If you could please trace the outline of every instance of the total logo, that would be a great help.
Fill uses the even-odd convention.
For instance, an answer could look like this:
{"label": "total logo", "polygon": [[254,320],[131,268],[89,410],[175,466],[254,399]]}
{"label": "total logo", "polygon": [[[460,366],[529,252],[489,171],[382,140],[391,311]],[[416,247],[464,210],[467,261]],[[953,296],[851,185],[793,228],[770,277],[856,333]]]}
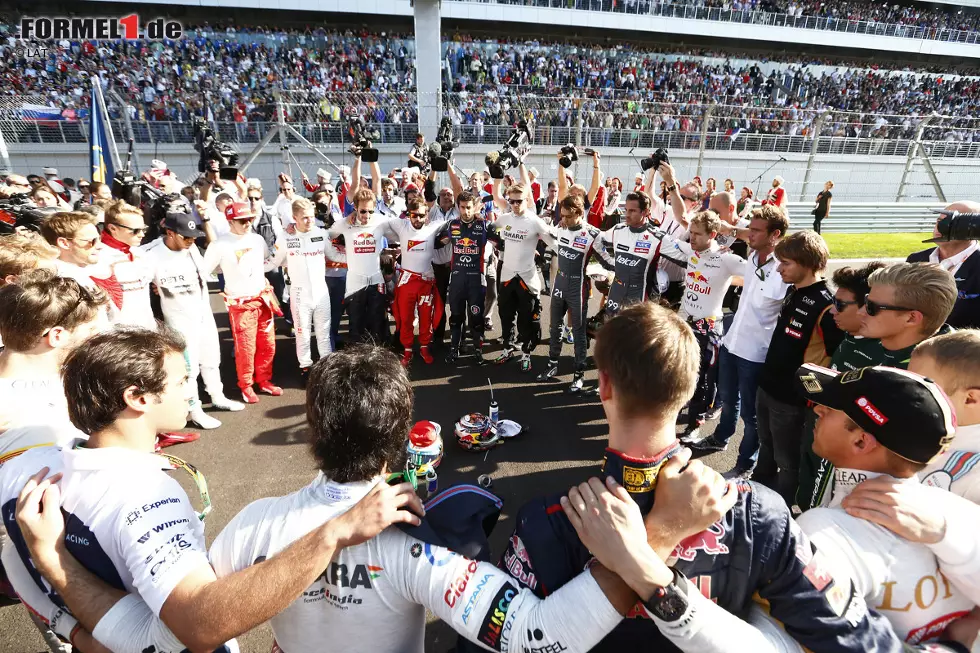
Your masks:
{"label": "total logo", "polygon": [[21,17],[21,40],[54,40],[136,40],[142,38],[150,40],[176,40],[182,38],[184,31],[181,23],[160,18],[149,21],[140,29],[139,15],[131,14],[123,17]]}

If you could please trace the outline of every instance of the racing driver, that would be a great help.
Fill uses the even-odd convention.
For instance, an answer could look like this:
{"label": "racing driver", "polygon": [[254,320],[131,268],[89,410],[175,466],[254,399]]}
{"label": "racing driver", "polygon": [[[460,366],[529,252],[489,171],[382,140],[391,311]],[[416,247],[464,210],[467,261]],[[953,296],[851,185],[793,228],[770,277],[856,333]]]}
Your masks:
{"label": "racing driver", "polygon": [[[735,615],[745,615],[755,597],[767,603],[769,612],[801,646],[815,653],[906,650],[886,619],[874,611],[847,609],[852,600],[864,602],[851,578],[832,568],[797,525],[781,496],[764,487],[740,480],[735,506],[705,531],[653,550],[675,571],[675,585],[686,585],[689,579],[702,594]],[[594,354],[599,374],[599,395],[609,423],[609,441],[603,471],[624,487],[645,514],[653,506],[660,468],[681,450],[675,437],[675,418],[693,393],[699,372],[700,350],[693,333],[680,317],[650,301],[624,309],[599,332]],[[588,565],[592,556],[578,536],[556,496],[533,499],[518,511],[515,530],[500,562],[517,584],[543,596],[558,591]],[[637,603],[636,608],[594,651],[632,651],[640,641],[651,651],[671,649],[655,621],[646,618],[649,604]]]}
{"label": "racing driver", "polygon": [[[546,600],[521,587],[494,565],[470,559],[443,546],[419,539],[428,523],[417,519],[404,529],[387,529],[371,540],[347,547],[319,567],[323,571],[280,613],[270,619],[275,639],[274,652],[423,652],[426,608],[430,609],[470,641],[489,651],[588,651],[618,623],[635,598],[622,591],[623,584],[601,564],[582,571]],[[404,467],[407,435],[412,424],[413,394],[407,373],[395,355],[379,347],[352,346],[319,361],[312,369],[307,392],[307,411],[312,449],[321,472],[311,483],[294,494],[255,501],[234,517],[213,543],[209,557],[219,580],[251,577],[293,555],[301,542],[310,549],[312,535],[341,520],[368,495],[376,495],[388,473]],[[97,606],[116,591],[90,575],[72,573],[72,587],[57,579],[56,586]],[[28,508],[19,523],[37,539],[37,492],[28,485],[20,503]],[[58,562],[52,563],[51,543],[47,541],[32,554],[45,562],[42,572],[64,578]],[[231,624],[216,620],[211,627],[230,636],[244,617]],[[262,598],[263,590],[249,585],[247,605]],[[199,643],[215,639],[206,627],[194,634]],[[274,587],[273,605],[289,594],[284,587]],[[225,592],[222,604],[243,601],[235,592]],[[397,510],[401,503],[375,508],[384,514]],[[317,554],[314,561],[294,563],[305,568],[324,558]],[[713,521],[721,511],[704,514]],[[287,576],[294,578],[304,572],[297,570]],[[86,625],[91,619],[76,615]]]}

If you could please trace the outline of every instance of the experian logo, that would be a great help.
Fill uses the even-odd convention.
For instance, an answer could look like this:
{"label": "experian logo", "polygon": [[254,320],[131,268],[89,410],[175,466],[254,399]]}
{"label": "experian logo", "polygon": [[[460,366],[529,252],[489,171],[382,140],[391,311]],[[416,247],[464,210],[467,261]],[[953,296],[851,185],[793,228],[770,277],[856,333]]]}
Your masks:
{"label": "experian logo", "polygon": [[122,39],[133,40],[142,38],[150,40],[176,40],[183,36],[183,26],[178,22],[158,18],[147,22],[141,32],[138,14],[132,14],[122,17],[21,17],[21,38],[25,40],[118,40]]}

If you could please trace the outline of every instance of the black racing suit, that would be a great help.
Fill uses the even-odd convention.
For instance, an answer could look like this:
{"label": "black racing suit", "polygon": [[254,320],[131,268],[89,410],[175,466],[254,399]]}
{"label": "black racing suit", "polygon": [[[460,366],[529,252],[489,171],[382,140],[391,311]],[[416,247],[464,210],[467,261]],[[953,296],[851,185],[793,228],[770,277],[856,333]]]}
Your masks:
{"label": "black racing suit", "polygon": [[607,315],[611,317],[627,306],[645,301],[650,298],[660,297],[656,278],[661,246],[661,239],[665,233],[648,223],[639,228],[631,228],[626,223],[621,223],[600,234],[600,242],[596,248],[603,247],[615,258],[615,278],[610,288],[606,308]]}
{"label": "black racing suit", "polygon": [[458,352],[462,338],[462,328],[468,314],[469,328],[478,351],[482,347],[484,331],[484,309],[486,290],[485,282],[484,257],[488,239],[493,231],[493,226],[481,217],[467,223],[457,217],[447,221],[436,237],[436,248],[451,247],[452,253],[447,299],[450,310],[451,349]]}
{"label": "black racing suit", "polygon": [[[570,313],[573,336],[575,372],[584,372],[588,345],[586,334],[586,325],[590,284],[584,272],[592,253],[596,251],[602,259],[610,259],[600,250],[594,250],[599,233],[598,229],[583,222],[574,229],[569,229],[559,226],[554,233],[556,242],[558,266],[551,294],[549,360],[557,363],[562,349],[561,328],[566,312]],[[604,266],[612,267],[612,259],[603,261]]]}
{"label": "black racing suit", "polygon": [[[703,532],[681,541],[667,561],[699,588],[703,594],[733,614],[744,615],[753,601],[761,603],[798,643],[813,653],[895,653],[912,650],[954,650],[934,643],[917,648],[904,644],[895,634],[887,619],[867,607],[850,578],[837,576],[799,527],[780,495],[760,485],[743,481],[735,485],[740,496],[726,516]],[[518,511],[515,530],[499,563],[519,584],[543,598],[553,593],[590,565],[593,557],[578,537],[559,504],[560,495],[532,499]],[[677,443],[652,459],[635,459],[607,448],[603,471],[625,486],[644,514],[652,508],[657,474],[663,463],[681,449]],[[652,651],[677,651],[638,604],[619,625],[591,651],[595,652]]]}

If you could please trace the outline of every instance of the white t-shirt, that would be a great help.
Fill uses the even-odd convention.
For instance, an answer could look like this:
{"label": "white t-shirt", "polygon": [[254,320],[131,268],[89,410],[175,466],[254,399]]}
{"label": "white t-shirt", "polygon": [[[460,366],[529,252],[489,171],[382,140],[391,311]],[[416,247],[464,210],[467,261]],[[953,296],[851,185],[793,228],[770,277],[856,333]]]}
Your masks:
{"label": "white t-shirt", "polygon": [[[162,456],[121,448],[79,449],[45,447],[31,450],[0,467],[0,507],[5,525],[12,540],[20,536],[13,514],[13,506],[27,479],[43,467],[49,467],[51,474],[64,473],[60,484],[68,550],[84,566],[109,584],[139,595],[156,616],[174,588],[191,572],[207,564],[203,526],[181,486],[162,470],[171,468]],[[2,553],[5,568],[26,566],[16,547],[7,546]],[[55,604],[63,602],[46,582],[39,580]]]}
{"label": "white t-shirt", "polygon": [[980,424],[966,426],[958,426],[951,447],[933,460],[920,474],[924,484],[942,488],[980,505],[980,441]]}
{"label": "white t-shirt", "polygon": [[435,250],[435,235],[442,225],[442,221],[430,222],[419,229],[415,229],[409,220],[405,219],[392,224],[392,230],[397,234],[400,245],[401,255],[401,266],[403,270],[409,271],[419,274],[428,279],[433,279],[433,265],[436,253],[448,249],[451,254],[452,247],[444,247],[440,250]]}
{"label": "white t-shirt", "polygon": [[234,299],[257,297],[266,287],[265,270],[265,262],[269,257],[268,247],[262,237],[252,231],[239,236],[230,233],[220,237],[209,245],[204,255],[202,273],[208,277],[219,265],[225,281],[224,294]]}
{"label": "white t-shirt", "polygon": [[285,262],[289,274],[291,294],[299,293],[309,301],[318,301],[326,291],[325,273],[326,265],[325,251],[329,240],[325,230],[314,225],[305,233],[296,229],[294,235],[284,232],[277,238],[275,254],[271,265],[278,267]]}
{"label": "white t-shirt", "polygon": [[62,382],[59,377],[33,379],[0,379],[0,465],[30,448],[55,444],[63,444],[83,435],[70,425]]}
{"label": "white t-shirt", "polygon": [[380,266],[380,256],[384,247],[384,240],[387,236],[393,239],[397,236],[392,228],[393,224],[400,222],[400,218],[382,218],[374,214],[366,225],[352,224],[347,220],[335,222],[328,232],[330,238],[344,235],[348,274],[347,272],[346,297],[363,288],[375,284],[380,284],[384,282]]}
{"label": "white t-shirt", "polygon": [[518,275],[535,295],[540,293],[541,287],[535,263],[535,254],[538,241],[543,240],[550,247],[554,248],[554,239],[548,225],[531,210],[521,216],[511,212],[501,215],[495,223],[496,232],[505,243],[499,282],[505,282]]}
{"label": "white t-shirt", "polygon": [[[974,601],[956,587],[958,565],[944,566],[941,574],[938,556],[959,548],[955,542],[940,542],[935,548],[902,539],[890,531],[871,522],[847,514],[839,505],[858,483],[880,475],[871,472],[849,469],[836,469],[834,493],[830,507],[809,509],[796,520],[816,547],[818,553],[809,565],[812,579],[850,577],[853,581],[855,594],[888,619],[899,638],[911,644],[938,639],[950,621],[969,612],[974,607]],[[846,607],[850,599],[850,587],[837,590],[830,586],[827,590],[829,600],[841,604]],[[964,533],[972,531],[969,536],[975,539],[975,523],[965,528],[950,528],[945,539],[962,539]],[[957,497],[939,490],[935,496],[941,509],[944,495],[959,502]],[[913,477],[903,482],[917,484],[919,480]],[[965,566],[966,578],[971,573]]]}
{"label": "white t-shirt", "polygon": [[764,362],[785,296],[790,286],[783,282],[777,270],[778,260],[773,253],[760,267],[757,252],[752,251],[744,268],[744,285],[739,306],[731,326],[724,337],[723,344],[729,352],[746,360],[760,363]]}
{"label": "white t-shirt", "polygon": [[152,268],[143,260],[143,255],[139,248],[131,248],[132,257],[117,249],[107,247],[102,250],[99,264],[94,266],[93,276],[102,279],[114,276],[119,284],[123,294],[122,305],[114,321],[115,324],[126,325],[155,329],[156,325],[150,302],[150,283],[153,278]]}
{"label": "white t-shirt", "polygon": [[661,254],[677,259],[686,259],[685,290],[679,315],[697,320],[704,318],[720,321],[723,314],[722,304],[733,277],[743,274],[745,259],[729,252],[722,252],[714,241],[710,249],[697,253],[690,244],[665,235],[662,242]]}
{"label": "white t-shirt", "polygon": [[204,271],[204,261],[196,246],[180,251],[172,251],[164,244],[164,239],[160,238],[144,246],[141,250],[152,274],[152,280],[159,292],[161,307],[166,323],[182,331],[185,324],[197,324],[205,313],[211,313],[211,309],[207,286],[207,276]]}
{"label": "white t-shirt", "polygon": [[[82,286],[90,289],[97,287],[91,276],[96,269],[95,267],[91,266],[82,267],[59,259],[56,262],[56,272],[58,276],[65,278],[70,278],[75,280]],[[101,255],[105,255],[104,249]]]}
{"label": "white t-shirt", "polygon": [[[289,607],[270,621],[277,644],[284,653],[376,652],[422,653],[424,645],[425,614],[427,608],[470,640],[490,650],[588,651],[621,619],[590,574],[584,572],[543,601],[513,584],[508,574],[490,563],[476,562],[441,547],[420,542],[393,526],[365,543],[343,549],[321,576]],[[249,505],[230,522],[211,546],[210,559],[217,575],[223,577],[275,555],[315,527],[347,511],[368,492],[373,482],[338,484],[321,475],[306,487],[288,496],[262,499]]]}

